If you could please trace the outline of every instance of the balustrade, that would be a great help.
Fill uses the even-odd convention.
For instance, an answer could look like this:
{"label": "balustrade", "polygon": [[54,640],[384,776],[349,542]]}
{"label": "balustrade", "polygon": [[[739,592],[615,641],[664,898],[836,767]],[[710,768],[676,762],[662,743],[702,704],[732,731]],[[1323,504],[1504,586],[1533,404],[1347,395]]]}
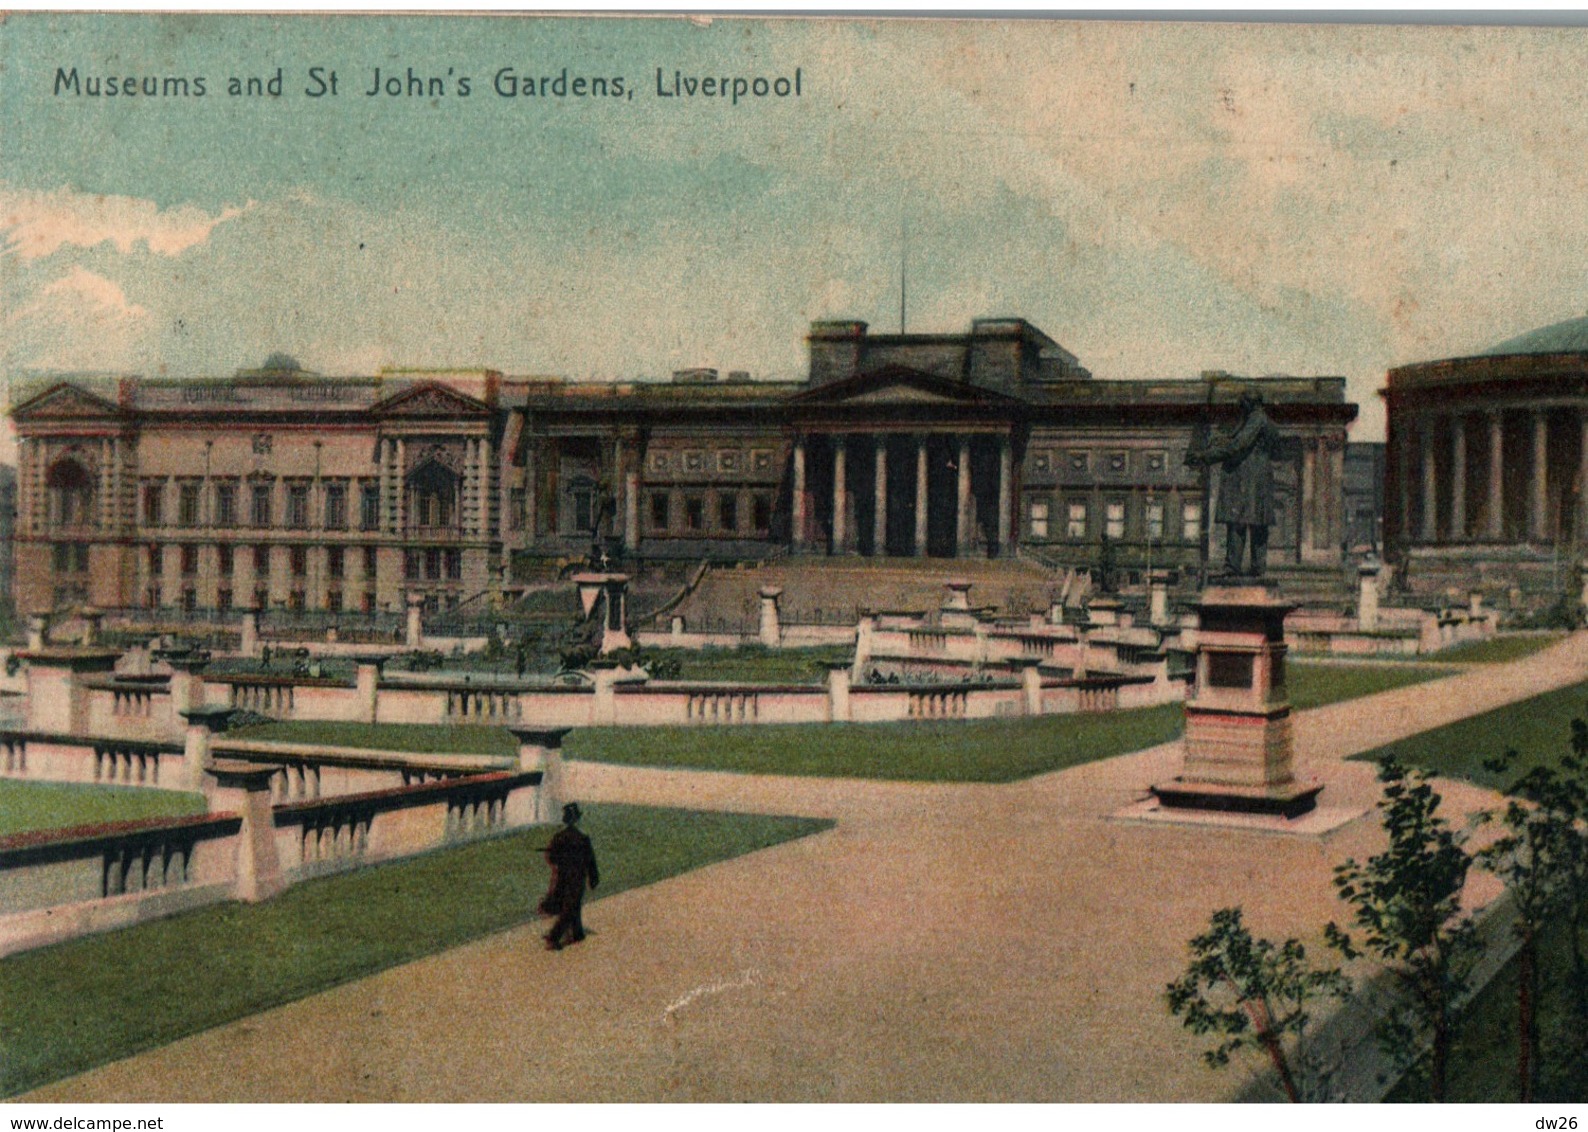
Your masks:
{"label": "balustrade", "polygon": [[97,743],[94,747],[94,781],[115,784],[157,784],[159,780],[159,754],[157,750],[122,747]]}
{"label": "balustrade", "polygon": [[138,843],[117,845],[107,848],[102,857],[102,876],[101,895],[108,897],[179,886],[187,883],[194,842],[192,834],[143,840]]}
{"label": "balustrade", "polygon": [[967,694],[962,690],[945,690],[943,691],[913,691],[909,693],[908,713],[911,718],[962,718],[966,716]]}
{"label": "balustrade", "polygon": [[689,722],[704,723],[736,723],[755,722],[759,715],[758,694],[737,691],[726,692],[696,692],[689,695],[686,705],[686,718]]}
{"label": "balustrade", "polygon": [[482,722],[516,721],[524,718],[521,698],[517,692],[490,690],[456,690],[446,692],[446,717],[450,720],[468,720]]}
{"label": "balustrade", "polygon": [[0,741],[0,773],[11,776],[25,775],[27,771],[27,746],[25,740],[13,737],[8,737]]}

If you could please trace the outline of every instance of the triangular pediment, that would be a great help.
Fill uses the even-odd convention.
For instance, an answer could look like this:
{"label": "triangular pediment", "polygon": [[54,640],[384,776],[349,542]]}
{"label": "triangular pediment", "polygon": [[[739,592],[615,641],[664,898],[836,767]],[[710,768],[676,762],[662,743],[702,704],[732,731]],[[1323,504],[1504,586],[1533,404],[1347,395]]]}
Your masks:
{"label": "triangular pediment", "polygon": [[371,411],[378,416],[404,418],[473,417],[487,414],[491,411],[485,403],[439,383],[427,383],[394,395],[374,405]]}
{"label": "triangular pediment", "polygon": [[63,382],[46,390],[15,407],[12,414],[17,420],[40,420],[67,419],[71,420],[98,419],[122,416],[122,410],[115,404],[75,385]]}
{"label": "triangular pediment", "polygon": [[947,379],[898,365],[892,365],[798,393],[792,400],[803,404],[897,406],[926,405],[963,406],[968,404],[999,405],[1011,403],[1013,399],[1004,394],[962,381]]}

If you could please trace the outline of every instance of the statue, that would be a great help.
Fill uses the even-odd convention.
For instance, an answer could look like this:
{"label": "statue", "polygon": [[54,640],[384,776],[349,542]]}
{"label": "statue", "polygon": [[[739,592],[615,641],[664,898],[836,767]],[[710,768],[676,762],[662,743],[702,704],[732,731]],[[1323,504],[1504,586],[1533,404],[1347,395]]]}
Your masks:
{"label": "statue", "polygon": [[[1261,394],[1251,389],[1243,392],[1238,400],[1244,416],[1235,431],[1199,451],[1187,452],[1187,464],[1220,464],[1223,472],[1215,520],[1226,525],[1226,573],[1230,576],[1262,577],[1265,571],[1268,530],[1275,520],[1275,491],[1272,468],[1281,439],[1279,431],[1264,410]],[[1250,550],[1248,564],[1242,569],[1248,546]]]}

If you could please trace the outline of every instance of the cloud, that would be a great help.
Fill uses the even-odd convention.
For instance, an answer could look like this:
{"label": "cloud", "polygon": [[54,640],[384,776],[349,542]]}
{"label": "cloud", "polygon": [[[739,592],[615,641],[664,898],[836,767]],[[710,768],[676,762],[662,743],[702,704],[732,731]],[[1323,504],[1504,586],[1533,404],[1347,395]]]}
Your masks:
{"label": "cloud", "polygon": [[21,306],[6,321],[6,363],[14,367],[50,370],[92,370],[124,368],[144,359],[151,313],[143,305],[130,301],[119,283],[79,266],[41,288],[33,301]]}
{"label": "cloud", "polygon": [[4,240],[4,250],[28,261],[49,256],[66,247],[92,248],[108,242],[123,254],[129,254],[141,243],[151,254],[173,257],[206,242],[216,227],[256,208],[253,200],[212,213],[187,203],[162,210],[156,202],[135,197],[84,193],[67,186],[49,192],[0,188],[0,235]]}
{"label": "cloud", "polygon": [[41,292],[42,297],[58,299],[82,312],[94,321],[105,322],[142,319],[147,316],[147,309],[128,300],[122,287],[114,281],[79,266],[64,276],[45,286]]}

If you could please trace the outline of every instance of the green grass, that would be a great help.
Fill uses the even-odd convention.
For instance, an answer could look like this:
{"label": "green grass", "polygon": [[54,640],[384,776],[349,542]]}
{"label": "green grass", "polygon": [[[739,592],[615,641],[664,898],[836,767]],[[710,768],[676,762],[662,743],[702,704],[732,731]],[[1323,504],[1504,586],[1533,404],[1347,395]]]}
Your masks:
{"label": "green grass", "polygon": [[[1530,768],[1567,751],[1573,718],[1588,717],[1588,682],[1550,692],[1418,734],[1352,757],[1380,762],[1391,756],[1406,765],[1424,768],[1440,775],[1465,779],[1495,789],[1505,789]],[[1484,760],[1502,755],[1508,749],[1518,750],[1520,758],[1510,771],[1499,775],[1483,767]]]}
{"label": "green grass", "polygon": [[1423,666],[1364,664],[1323,664],[1292,660],[1287,663],[1287,683],[1292,708],[1299,711],[1416,684],[1450,675],[1449,670]]}
{"label": "green grass", "polygon": [[477,725],[378,724],[314,721],[276,721],[247,727],[228,733],[228,737],[247,740],[318,744],[422,753],[511,756],[517,753],[517,742],[506,728]]}
{"label": "green grass", "polygon": [[774,650],[755,645],[736,648],[709,648],[698,650],[658,648],[645,650],[646,657],[662,661],[676,661],[679,666],[677,679],[711,681],[741,680],[755,682],[817,684],[825,680],[824,661],[849,661],[855,653],[850,645]]}
{"label": "green grass", "polygon": [[1175,738],[1180,733],[1183,713],[1179,704],[1123,712],[990,720],[852,724],[768,725],[719,727],[591,728],[572,731],[563,745],[566,757],[632,765],[692,768],[754,773],[955,782],[1007,782],[1141,749]]}
{"label": "green grass", "polygon": [[1564,632],[1534,635],[1513,635],[1499,636],[1488,640],[1465,642],[1437,652],[1428,658],[1442,662],[1463,663],[1506,663],[1530,656],[1557,643],[1564,637]]}
{"label": "green grass", "polygon": [[[228,904],[0,960],[0,1095],[11,1095],[524,922],[547,885],[546,865],[536,850],[552,832],[539,828],[418,858],[300,884],[273,900],[257,905]],[[605,896],[828,828],[831,823],[802,818],[684,811],[602,804],[588,807],[584,823],[597,848]],[[595,933],[602,929],[599,907],[586,917]]]}
{"label": "green grass", "polygon": [[50,829],[152,818],[184,816],[204,813],[207,805],[202,794],[142,788],[11,780],[0,780],[0,836]]}

